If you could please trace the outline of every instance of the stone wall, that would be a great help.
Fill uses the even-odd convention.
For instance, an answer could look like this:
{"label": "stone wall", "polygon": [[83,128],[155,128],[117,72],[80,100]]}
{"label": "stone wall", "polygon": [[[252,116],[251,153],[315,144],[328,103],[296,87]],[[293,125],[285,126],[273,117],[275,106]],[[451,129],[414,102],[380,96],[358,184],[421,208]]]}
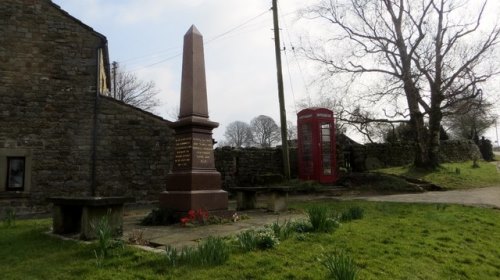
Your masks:
{"label": "stone wall", "polygon": [[[259,177],[265,175],[278,174],[282,174],[282,156],[280,148],[268,148],[264,149],[256,148],[242,148],[238,149],[227,147],[215,149],[215,163],[217,170],[221,173],[223,188],[226,189],[233,187],[249,186],[261,184]],[[345,162],[350,162],[350,168],[355,171],[363,171],[386,167],[406,165],[412,163],[414,158],[414,148],[412,144],[396,143],[397,144],[374,143],[374,144],[341,146],[337,146],[337,166],[349,169]],[[479,148],[471,141],[463,141],[450,140],[441,142],[441,158],[442,162],[451,162],[471,160],[475,157],[480,157]],[[290,161],[292,178],[296,178],[298,173],[297,166],[297,149],[290,149]]]}
{"label": "stone wall", "polygon": [[165,190],[166,175],[170,169],[170,152],[173,146],[172,130],[168,127],[170,123],[154,115],[124,104],[109,97],[101,97],[99,115],[97,157],[97,194],[103,196],[115,195],[119,194],[136,198],[137,202],[147,202],[156,201],[160,192]]}
{"label": "stone wall", "polygon": [[[92,171],[93,122],[98,70],[98,49],[102,49],[107,62],[107,42],[105,37],[63,11],[49,0],[2,0],[0,9],[0,208],[13,207],[18,212],[36,212],[47,210],[46,198],[52,196],[89,196]],[[165,189],[162,182],[168,167],[168,144],[170,132],[167,121],[115,101],[102,97],[99,103],[101,112],[98,119],[96,181],[99,195],[132,195],[139,201],[156,199],[156,194]],[[21,156],[26,158],[26,182],[24,192],[6,191],[6,161],[9,156]],[[104,70],[109,78],[109,68],[106,63]]]}
{"label": "stone wall", "polygon": [[[399,166],[413,163],[415,152],[413,144],[407,143],[372,143],[368,144],[350,147],[351,161],[351,166],[354,171],[361,171],[394,166]],[[454,162],[470,160],[474,158],[480,158],[481,156],[478,147],[472,141],[464,140],[447,140],[441,142],[440,149],[440,158],[441,162]]]}
{"label": "stone wall", "polygon": [[[281,148],[238,148],[225,147],[215,149],[215,165],[217,170],[221,173],[223,189],[227,190],[229,188],[239,186],[248,186],[260,184],[264,177],[283,174],[283,167],[282,152]],[[296,178],[297,174],[296,149],[290,149],[290,156],[291,176]]]}
{"label": "stone wall", "polygon": [[[13,199],[13,205],[26,205],[36,208],[45,202],[45,198],[52,193],[63,195],[82,195],[87,192],[90,173],[90,158],[92,115],[91,110],[96,92],[97,49],[104,46],[106,42],[104,38],[68,16],[49,1],[27,1],[3,0],[0,6],[0,77],[0,147],[4,156],[1,160],[12,154],[25,155],[32,163],[30,190],[25,190],[27,199]],[[0,182],[0,191],[5,191],[5,182]],[[9,195],[3,193],[4,199]]]}

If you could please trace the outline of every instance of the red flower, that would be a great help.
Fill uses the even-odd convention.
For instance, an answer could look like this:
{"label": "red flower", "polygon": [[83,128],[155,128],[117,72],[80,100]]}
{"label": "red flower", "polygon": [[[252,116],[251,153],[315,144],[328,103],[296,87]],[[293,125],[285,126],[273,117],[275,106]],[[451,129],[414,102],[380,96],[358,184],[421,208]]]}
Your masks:
{"label": "red flower", "polygon": [[190,220],[188,217],[184,217],[180,219],[180,221],[181,225],[186,225]]}
{"label": "red flower", "polygon": [[189,210],[188,212],[188,216],[189,218],[194,219],[196,214],[194,210]]}

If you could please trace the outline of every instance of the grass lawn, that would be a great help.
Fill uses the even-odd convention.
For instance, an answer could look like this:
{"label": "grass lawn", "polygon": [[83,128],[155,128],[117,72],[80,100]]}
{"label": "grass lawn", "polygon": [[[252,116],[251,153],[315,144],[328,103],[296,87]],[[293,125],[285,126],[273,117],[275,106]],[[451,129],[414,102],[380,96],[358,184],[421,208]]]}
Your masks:
{"label": "grass lawn", "polygon": [[410,166],[386,168],[377,170],[379,172],[406,176],[421,179],[433,183],[446,189],[454,189],[475,188],[493,186],[500,186],[500,173],[498,173],[494,164],[483,161],[479,162],[479,168],[472,168],[472,161],[468,162],[452,163],[445,163],[436,171],[432,172],[417,170]]}
{"label": "grass lawn", "polygon": [[[211,267],[182,266],[173,268],[166,265],[164,256],[146,252],[126,246],[122,249],[114,249],[111,255],[98,266],[93,251],[97,246],[62,240],[44,234],[50,227],[50,220],[35,220],[17,221],[15,227],[0,226],[0,270],[2,279],[326,279],[326,270],[319,261],[325,253],[342,250],[351,256],[359,269],[359,279],[500,279],[500,210],[451,205],[387,203],[358,201],[352,202],[331,202],[319,202],[338,212],[355,205],[364,208],[365,218],[345,223],[333,233],[314,233],[296,234],[283,241],[274,249],[244,253],[234,251],[225,265]],[[305,202],[293,205],[299,209],[312,205]]]}

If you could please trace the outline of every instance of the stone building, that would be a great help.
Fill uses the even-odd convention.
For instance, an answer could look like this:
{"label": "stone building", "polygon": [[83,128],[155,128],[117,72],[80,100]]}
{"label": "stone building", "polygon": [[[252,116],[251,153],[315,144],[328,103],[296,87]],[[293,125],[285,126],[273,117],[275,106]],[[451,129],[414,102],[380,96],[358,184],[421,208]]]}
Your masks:
{"label": "stone building", "polygon": [[48,205],[46,198],[51,196],[120,195],[134,196],[138,202],[156,200],[159,192],[165,189],[165,177],[169,169],[169,148],[171,141],[171,132],[168,121],[151,114],[104,96],[109,87],[109,63],[106,37],[98,33],[48,0],[2,0],[0,6],[0,209],[13,208],[19,213],[45,211]]}

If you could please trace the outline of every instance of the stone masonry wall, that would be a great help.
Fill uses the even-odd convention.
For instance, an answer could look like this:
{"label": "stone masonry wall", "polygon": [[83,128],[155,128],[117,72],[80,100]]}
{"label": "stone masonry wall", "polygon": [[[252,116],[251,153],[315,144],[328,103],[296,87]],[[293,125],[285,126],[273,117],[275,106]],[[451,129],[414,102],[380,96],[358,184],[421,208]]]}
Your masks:
{"label": "stone masonry wall", "polygon": [[101,97],[100,103],[98,144],[97,153],[97,193],[102,196],[121,195],[135,197],[138,203],[156,201],[160,192],[165,190],[166,176],[170,168],[170,152],[172,147],[172,131],[169,127],[170,122],[166,121],[159,117],[127,105],[108,97]]}
{"label": "stone masonry wall", "polygon": [[[57,8],[49,1],[42,0],[36,1],[2,0],[0,8],[0,148],[4,157],[13,153],[29,155],[32,164],[31,177],[31,185],[24,199],[13,199],[9,202],[15,206],[26,206],[37,212],[39,206],[46,204],[45,198],[51,194],[66,195],[82,195],[87,192],[90,173],[90,157],[92,114],[91,110],[95,94],[97,59],[97,48],[103,46],[104,38],[98,35]],[[8,202],[8,195],[3,193],[4,207]],[[0,192],[5,191],[5,182],[0,182]]]}
{"label": "stone masonry wall", "polygon": [[[93,117],[97,80],[97,48],[106,48],[106,38],[63,11],[49,0],[2,0],[0,6],[0,170],[0,178],[5,178],[5,164],[7,156],[25,156],[27,164],[26,184],[24,192],[17,193],[6,191],[6,181],[0,182],[0,209],[13,208],[18,212],[37,212],[47,210],[47,196],[80,196],[89,195],[92,169]],[[99,195],[132,195],[139,201],[156,200],[156,195],[165,188],[163,184],[165,175],[168,170],[168,144],[170,132],[167,121],[123,104],[103,97],[100,103],[99,127],[97,149],[97,186]]]}
{"label": "stone masonry wall", "polygon": [[[244,148],[238,149],[227,147],[215,149],[215,163],[217,170],[221,173],[223,188],[226,190],[232,187],[240,187],[257,185],[257,177],[261,175],[272,174],[282,174],[282,158],[281,149],[268,148],[264,149],[256,148]],[[385,167],[399,166],[413,163],[414,153],[413,145],[401,143],[395,144],[376,144],[356,145],[345,147],[337,146],[337,167],[345,167],[345,160],[350,162],[350,167],[355,171],[363,171]],[[442,162],[452,162],[469,160],[480,156],[478,147],[472,141],[463,141],[449,140],[441,142],[441,158]],[[292,178],[296,177],[298,172],[297,167],[297,149],[290,149],[290,161]]]}
{"label": "stone masonry wall", "polygon": [[228,188],[255,185],[258,176],[276,174],[282,174],[282,154],[281,149],[275,148],[243,148],[237,149],[228,147],[216,148],[214,152],[215,160],[215,167],[221,174],[223,189],[227,190]]}
{"label": "stone masonry wall", "polygon": [[[359,146],[353,146],[351,152],[351,164],[354,171],[362,171],[386,167],[406,165],[412,163],[414,158],[414,148],[413,144],[407,143],[397,143],[393,144],[389,143],[372,143]],[[470,160],[476,158],[481,158],[478,147],[472,141],[464,140],[447,140],[441,142],[440,149],[440,158],[441,162],[453,162]]]}

